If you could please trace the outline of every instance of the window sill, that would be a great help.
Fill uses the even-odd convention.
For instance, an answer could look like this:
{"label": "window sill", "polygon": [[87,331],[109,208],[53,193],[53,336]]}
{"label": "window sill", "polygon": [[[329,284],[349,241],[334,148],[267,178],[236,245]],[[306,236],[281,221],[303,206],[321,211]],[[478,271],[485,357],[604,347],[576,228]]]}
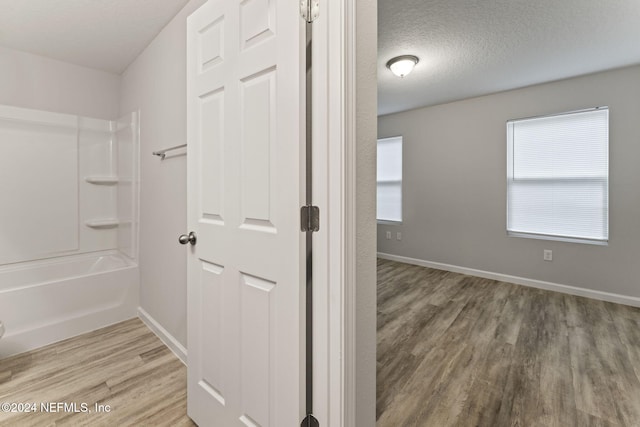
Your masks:
{"label": "window sill", "polygon": [[573,243],[586,244],[600,246],[608,246],[609,242],[607,241],[596,240],[576,238],[567,237],[559,236],[547,235],[528,233],[519,232],[507,231],[507,235],[510,237],[515,237],[532,239],[554,241]]}
{"label": "window sill", "polygon": [[377,224],[380,225],[394,225],[396,226],[401,225],[404,223],[401,221],[383,220],[377,220]]}

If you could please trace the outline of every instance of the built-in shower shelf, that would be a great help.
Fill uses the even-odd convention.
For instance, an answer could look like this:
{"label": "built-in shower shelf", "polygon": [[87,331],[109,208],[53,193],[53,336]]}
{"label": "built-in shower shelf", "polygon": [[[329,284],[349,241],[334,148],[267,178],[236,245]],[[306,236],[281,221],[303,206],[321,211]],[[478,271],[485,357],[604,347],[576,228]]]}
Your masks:
{"label": "built-in shower shelf", "polygon": [[88,227],[97,229],[112,228],[117,227],[120,223],[119,219],[113,218],[102,218],[98,219],[87,220],[85,223]]}
{"label": "built-in shower shelf", "polygon": [[120,179],[116,176],[88,176],[84,179],[89,183],[99,185],[113,185],[118,183]]}

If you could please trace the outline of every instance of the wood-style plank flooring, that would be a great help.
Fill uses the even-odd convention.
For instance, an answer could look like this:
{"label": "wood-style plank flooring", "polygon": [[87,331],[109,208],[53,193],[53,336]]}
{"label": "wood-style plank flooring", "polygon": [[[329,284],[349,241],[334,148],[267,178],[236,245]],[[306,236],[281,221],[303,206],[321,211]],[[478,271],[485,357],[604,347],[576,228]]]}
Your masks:
{"label": "wood-style plank flooring", "polygon": [[75,403],[80,412],[82,403],[86,403],[89,410],[95,411],[95,404],[110,405],[111,412],[96,413],[68,412],[45,413],[40,411],[32,413],[0,413],[0,426],[195,426],[186,415],[186,368],[168,348],[137,318],[19,355],[0,360],[0,402],[31,403],[52,402]]}
{"label": "wood-style plank flooring", "polygon": [[640,426],[640,309],[459,274],[382,260],[378,264],[377,427],[422,426],[444,427],[449,426]]}

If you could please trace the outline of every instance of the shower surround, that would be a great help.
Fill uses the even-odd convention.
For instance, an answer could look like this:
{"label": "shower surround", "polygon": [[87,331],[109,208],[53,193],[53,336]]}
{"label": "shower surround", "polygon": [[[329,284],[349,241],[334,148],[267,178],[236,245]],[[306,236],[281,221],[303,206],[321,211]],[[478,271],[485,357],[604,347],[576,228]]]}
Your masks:
{"label": "shower surround", "polygon": [[0,358],[35,348],[135,316],[138,303],[139,274],[137,265],[138,237],[138,199],[139,113],[132,113],[113,121],[0,105],[0,319],[7,331],[0,341]]}

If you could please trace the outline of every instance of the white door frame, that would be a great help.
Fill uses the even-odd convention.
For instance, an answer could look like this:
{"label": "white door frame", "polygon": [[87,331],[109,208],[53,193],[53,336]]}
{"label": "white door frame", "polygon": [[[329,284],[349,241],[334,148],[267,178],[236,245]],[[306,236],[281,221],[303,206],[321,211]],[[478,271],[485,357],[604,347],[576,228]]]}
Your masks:
{"label": "white door frame", "polygon": [[[362,82],[356,78],[356,65],[376,65],[376,52],[377,22],[361,25],[356,34],[356,12],[365,9],[372,11],[375,22],[376,4],[373,0],[335,0],[320,2],[320,16],[314,23],[313,90],[313,168],[314,204],[320,207],[320,232],[315,233],[313,246],[314,262],[314,413],[321,426],[346,427],[366,425],[375,419],[375,210],[363,205],[356,196],[356,174],[363,165],[362,160],[357,162],[356,151],[361,152],[362,135],[357,135],[356,104],[356,90],[363,90]],[[370,263],[368,276],[374,278],[373,288],[366,291],[373,302],[372,313],[364,316],[373,332],[366,337],[359,337],[358,346],[365,340],[374,340],[363,347],[374,350],[366,362],[360,356],[356,372],[356,283],[362,282],[357,261],[363,259],[355,252],[363,250],[356,238],[362,236],[362,221],[356,229],[356,210],[361,214],[372,216],[369,226]],[[373,389],[363,398],[362,386],[356,387],[356,376],[360,383],[363,373],[373,382]],[[376,105],[365,105],[369,120],[370,125],[375,127]],[[365,89],[374,93],[369,102],[375,104],[375,78],[369,78]],[[370,45],[356,56],[356,49],[363,41]],[[372,149],[375,154],[375,137],[378,129],[372,129]],[[375,174],[375,155],[368,160]],[[373,186],[375,190],[375,175],[372,174]],[[363,106],[358,103],[358,113]]]}
{"label": "white door frame", "polygon": [[347,90],[343,90],[347,78],[346,43],[344,36],[347,25],[348,6],[352,0],[321,2],[319,16],[313,24],[313,172],[314,204],[320,207],[320,231],[315,233],[313,241],[314,271],[313,325],[314,347],[314,414],[321,426],[350,426],[355,425],[348,414],[352,407],[349,389],[352,370],[349,366],[348,342],[349,324],[345,315],[348,310],[346,304],[350,290],[346,288],[354,282],[347,279],[348,259],[347,202],[346,193],[348,152],[345,111]]}

